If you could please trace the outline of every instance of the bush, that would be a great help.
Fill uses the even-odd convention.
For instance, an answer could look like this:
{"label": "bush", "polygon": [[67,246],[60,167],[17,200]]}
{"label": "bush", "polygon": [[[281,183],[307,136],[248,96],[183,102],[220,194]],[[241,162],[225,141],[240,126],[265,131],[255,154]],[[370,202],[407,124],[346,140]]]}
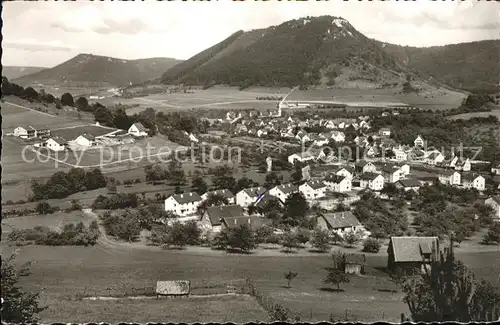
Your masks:
{"label": "bush", "polygon": [[363,244],[363,250],[364,252],[373,253],[378,253],[379,251],[381,246],[378,240],[374,238],[369,238],[365,240]]}
{"label": "bush", "polygon": [[62,245],[84,245],[82,246],[94,245],[100,235],[96,222],[94,221],[87,229],[82,222],[76,224],[66,224],[61,232],[54,231],[47,227],[38,226],[31,229],[15,230],[9,234],[8,239],[12,241],[33,243],[37,245],[64,246]]}
{"label": "bush", "polygon": [[37,213],[44,215],[47,214],[53,213],[55,210],[49,203],[45,201],[42,201],[38,203],[35,209]]}

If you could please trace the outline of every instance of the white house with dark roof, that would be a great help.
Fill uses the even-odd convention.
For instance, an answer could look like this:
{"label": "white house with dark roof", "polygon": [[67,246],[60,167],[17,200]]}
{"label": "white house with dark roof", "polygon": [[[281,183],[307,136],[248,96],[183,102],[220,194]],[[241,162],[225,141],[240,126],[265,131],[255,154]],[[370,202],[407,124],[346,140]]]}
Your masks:
{"label": "white house with dark roof", "polygon": [[198,206],[202,203],[202,198],[195,192],[185,193],[172,195],[165,200],[165,211],[174,213],[179,216],[184,216],[191,215],[197,213]]}
{"label": "white house with dark roof", "polygon": [[309,151],[304,151],[306,152],[291,154],[288,158],[289,163],[294,164],[295,164],[296,161],[303,162],[307,162],[315,159],[315,156]]}
{"label": "white house with dark roof", "polygon": [[408,159],[408,155],[405,150],[397,148],[393,150],[395,156],[394,159],[401,162],[403,161],[407,161]]}
{"label": "white house with dark roof", "polygon": [[45,141],[45,147],[46,147],[53,151],[64,151],[66,148],[66,144],[67,142],[65,138],[59,137],[55,136],[57,137],[52,137]]}
{"label": "white house with dark roof", "polygon": [[359,176],[360,186],[361,188],[365,189],[369,189],[373,191],[380,191],[383,189],[385,182],[384,178],[381,174],[371,173],[364,173]]}
{"label": "white house with dark roof", "polygon": [[263,187],[253,187],[251,188],[243,189],[236,194],[236,204],[237,204],[243,207],[247,207],[255,203],[256,203],[257,199],[265,193],[266,193],[267,189]]}
{"label": "white house with dark roof", "polygon": [[19,137],[25,139],[31,139],[39,137],[40,138],[46,138],[50,136],[50,130],[45,128],[37,129],[31,126],[19,126],[15,128],[13,132],[14,136]]}
{"label": "white house with dark roof", "polygon": [[496,175],[500,175],[500,164],[491,168],[491,172]]}
{"label": "white house with dark roof", "polygon": [[351,211],[345,211],[343,212],[326,213],[322,215],[317,217],[317,227],[322,230],[330,232],[334,232],[341,236],[348,232],[363,231],[367,237],[368,233],[364,227],[354,215]]}
{"label": "white house with dark roof", "polygon": [[396,188],[401,189],[402,189],[405,191],[413,190],[414,191],[418,191],[422,185],[417,179],[413,178],[408,178],[410,179],[401,179],[395,183]]}
{"label": "white house with dark roof", "polygon": [[424,163],[431,165],[436,165],[441,163],[445,160],[445,156],[441,153],[438,151],[434,151],[430,153],[424,158]]}
{"label": "white house with dark roof", "polygon": [[500,196],[494,196],[485,200],[485,205],[490,206],[493,210],[493,221],[498,222],[500,222]]}
{"label": "white house with dark roof", "polygon": [[344,142],[345,140],[345,134],[343,132],[339,131],[334,131],[330,133],[330,138],[336,142]]}
{"label": "white house with dark roof", "polygon": [[347,192],[351,191],[352,187],[352,178],[340,175],[330,174],[330,175],[326,176],[324,180],[324,182],[326,185],[328,190],[332,191],[333,192]]}
{"label": "white house with dark roof", "polygon": [[285,202],[288,197],[292,194],[298,192],[298,187],[295,185],[290,183],[288,184],[284,184],[276,186],[269,190],[269,194],[276,197],[282,201],[283,202]]}
{"label": "white house with dark roof", "polygon": [[458,171],[462,171],[467,172],[471,170],[471,163],[469,158],[463,159],[464,158],[459,158],[456,156],[452,158],[449,164],[449,166],[454,168],[454,169]]}
{"label": "white house with dark roof", "polygon": [[306,199],[311,200],[317,199],[320,198],[325,197],[326,193],[327,186],[326,185],[323,181],[317,180],[316,181],[312,181],[306,182],[298,187],[299,192],[303,194]]}
{"label": "white house with dark roof", "polygon": [[97,143],[94,136],[88,133],[85,133],[80,135],[73,141],[80,146],[87,147],[89,147],[97,145]]}
{"label": "white house with dark roof", "polygon": [[401,179],[404,175],[403,176],[402,171],[399,167],[392,165],[389,164],[387,165],[382,166],[381,171],[382,169],[382,175],[384,178],[385,182],[391,183],[395,183]]}
{"label": "white house with dark roof", "polygon": [[465,188],[474,188],[479,191],[484,191],[485,189],[485,179],[483,176],[476,174],[471,173],[467,173],[462,175],[461,180],[462,178],[462,186]]}
{"label": "white house with dark roof", "polygon": [[379,135],[381,136],[385,136],[389,137],[391,134],[391,130],[388,128],[381,128],[379,131]]}
{"label": "white house with dark roof", "polygon": [[355,169],[353,167],[349,166],[339,166],[335,168],[334,167],[333,173],[334,171],[335,175],[342,176],[346,177],[352,180],[353,176],[354,178],[354,173]]}
{"label": "white house with dark roof", "polygon": [[461,174],[456,171],[452,171],[444,170],[439,172],[438,179],[442,184],[449,185],[460,185],[461,183]]}
{"label": "white house with dark roof", "polygon": [[208,197],[213,195],[220,196],[227,200],[228,202],[228,204],[235,204],[236,198],[234,194],[230,191],[227,189],[221,189],[219,190],[209,191],[201,195],[202,201],[206,201],[208,198]]}
{"label": "white house with dark roof", "polygon": [[136,122],[129,127],[128,132],[130,134],[136,137],[143,137],[148,135],[148,131],[141,122]]}

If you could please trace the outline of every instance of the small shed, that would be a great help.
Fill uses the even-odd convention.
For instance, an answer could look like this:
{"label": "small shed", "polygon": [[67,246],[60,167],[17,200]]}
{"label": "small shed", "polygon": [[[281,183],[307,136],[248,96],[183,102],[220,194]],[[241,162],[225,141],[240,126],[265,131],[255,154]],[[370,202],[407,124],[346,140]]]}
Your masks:
{"label": "small shed", "polygon": [[359,275],[364,273],[365,258],[365,254],[357,254],[354,253],[350,254],[346,254],[345,257],[345,267],[344,272],[348,274],[357,274]]}
{"label": "small shed", "polygon": [[185,296],[189,295],[190,291],[190,281],[186,280],[175,280],[173,281],[157,281],[156,292],[157,296]]}

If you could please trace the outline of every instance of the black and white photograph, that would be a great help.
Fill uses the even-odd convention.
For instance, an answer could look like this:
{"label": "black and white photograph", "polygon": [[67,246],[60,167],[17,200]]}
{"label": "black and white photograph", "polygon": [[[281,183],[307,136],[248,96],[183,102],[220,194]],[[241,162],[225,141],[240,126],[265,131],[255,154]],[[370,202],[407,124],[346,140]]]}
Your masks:
{"label": "black and white photograph", "polygon": [[500,322],[500,3],[496,1],[372,1],[336,0],[314,1],[195,0],[189,1],[1,1],[1,62],[1,324],[34,323],[313,323]]}

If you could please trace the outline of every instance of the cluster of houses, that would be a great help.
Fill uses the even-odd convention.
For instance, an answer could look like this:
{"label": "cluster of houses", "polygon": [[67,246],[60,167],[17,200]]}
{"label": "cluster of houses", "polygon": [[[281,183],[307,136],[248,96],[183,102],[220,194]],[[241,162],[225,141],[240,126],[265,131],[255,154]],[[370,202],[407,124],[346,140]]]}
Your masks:
{"label": "cluster of houses", "polygon": [[[140,123],[138,122],[131,125],[128,131],[100,127],[98,135],[91,132],[87,132],[82,128],[77,127],[73,128],[58,130],[53,130],[56,132],[51,132],[51,130],[46,128],[37,129],[31,126],[19,126],[14,129],[13,135],[26,140],[32,140],[41,141],[35,144],[36,147],[45,147],[52,151],[63,151],[72,148],[90,148],[109,143],[108,139],[119,137],[130,136],[137,138],[146,137],[149,131]],[[56,135],[60,133],[70,134],[71,139],[67,139],[69,136]],[[101,127],[97,121],[95,126]],[[124,139],[123,143],[128,142]],[[83,131],[79,132],[80,128]]]}

